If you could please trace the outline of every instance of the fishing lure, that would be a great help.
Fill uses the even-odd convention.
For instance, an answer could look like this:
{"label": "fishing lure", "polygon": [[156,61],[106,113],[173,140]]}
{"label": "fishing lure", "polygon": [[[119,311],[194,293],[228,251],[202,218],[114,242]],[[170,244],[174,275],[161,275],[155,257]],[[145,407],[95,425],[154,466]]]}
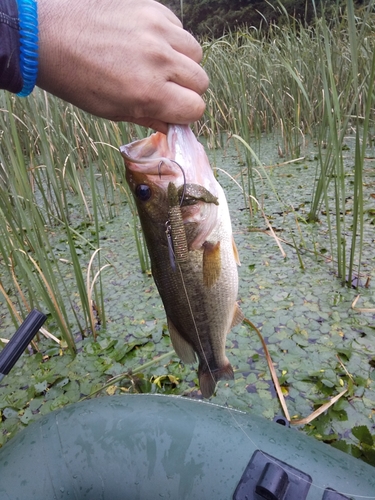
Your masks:
{"label": "fishing lure", "polygon": [[176,262],[180,263],[188,261],[188,245],[182,215],[181,208],[183,200],[183,196],[181,197],[181,201],[179,200],[178,191],[174,183],[170,182],[168,186],[168,220],[166,223],[166,231],[170,261],[172,269],[176,271]]}

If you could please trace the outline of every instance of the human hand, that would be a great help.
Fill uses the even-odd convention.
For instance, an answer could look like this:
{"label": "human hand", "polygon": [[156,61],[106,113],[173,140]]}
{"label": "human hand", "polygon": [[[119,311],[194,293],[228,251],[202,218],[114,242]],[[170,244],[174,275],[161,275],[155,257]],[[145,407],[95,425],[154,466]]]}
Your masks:
{"label": "human hand", "polygon": [[170,10],[153,0],[38,0],[39,34],[39,69],[37,85],[49,92],[95,115],[117,121],[128,121],[166,132],[168,123],[183,124],[191,123],[200,118],[204,111],[205,106],[201,96],[208,88],[208,77],[199,64],[202,57],[202,49],[196,40],[182,28],[180,21]]}

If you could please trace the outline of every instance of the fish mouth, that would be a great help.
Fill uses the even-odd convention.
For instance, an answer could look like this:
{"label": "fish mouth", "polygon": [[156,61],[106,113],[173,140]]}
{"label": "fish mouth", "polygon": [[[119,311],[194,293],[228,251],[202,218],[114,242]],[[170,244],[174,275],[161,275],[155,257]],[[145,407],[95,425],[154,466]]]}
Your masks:
{"label": "fish mouth", "polygon": [[120,147],[120,151],[126,162],[132,170],[145,172],[151,175],[158,174],[159,163],[164,160],[167,162],[170,154],[167,141],[167,135],[157,132],[148,137]]}
{"label": "fish mouth", "polygon": [[145,138],[120,147],[120,152],[124,158],[127,169],[135,173],[140,173],[153,177],[155,183],[161,186],[160,182],[162,177],[167,186],[170,181],[174,182],[177,188],[186,183],[202,185],[215,196],[218,196],[217,184],[203,147],[196,139],[188,125],[175,125],[169,124],[167,135],[157,132]]}
{"label": "fish mouth", "polygon": [[170,149],[168,143],[168,136],[158,132],[146,138],[120,147],[120,151],[125,160],[126,165],[131,171],[141,173],[150,176],[158,176],[160,180],[162,177],[168,182],[173,179],[178,186],[186,183],[184,170],[179,163],[174,160],[174,153]]}

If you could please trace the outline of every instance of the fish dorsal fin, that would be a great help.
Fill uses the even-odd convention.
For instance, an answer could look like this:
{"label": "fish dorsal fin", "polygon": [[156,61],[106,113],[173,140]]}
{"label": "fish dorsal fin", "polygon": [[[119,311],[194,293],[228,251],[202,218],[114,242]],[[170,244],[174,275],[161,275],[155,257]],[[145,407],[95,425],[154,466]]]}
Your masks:
{"label": "fish dorsal fin", "polygon": [[244,319],[244,315],[238,304],[239,303],[235,303],[235,307],[234,308],[232,322],[230,328],[231,329],[235,326],[241,323],[242,323],[243,319]]}
{"label": "fish dorsal fin", "polygon": [[238,266],[241,266],[238,250],[235,242],[233,236],[232,237],[232,246],[235,260]]}
{"label": "fish dorsal fin", "polygon": [[191,364],[195,362],[196,358],[195,353],[192,347],[180,334],[168,316],[167,319],[168,327],[173,347],[179,357],[183,362],[187,364]]}
{"label": "fish dorsal fin", "polygon": [[220,244],[220,240],[216,243],[212,243],[208,241],[203,242],[203,282],[206,287],[210,287],[214,285],[218,279],[220,275],[221,271],[221,263]]}

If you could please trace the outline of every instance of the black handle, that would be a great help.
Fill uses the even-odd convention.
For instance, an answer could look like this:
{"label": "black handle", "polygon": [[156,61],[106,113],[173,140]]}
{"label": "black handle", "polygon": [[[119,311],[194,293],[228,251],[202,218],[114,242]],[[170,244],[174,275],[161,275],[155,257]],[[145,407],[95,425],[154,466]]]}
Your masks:
{"label": "black handle", "polygon": [[34,309],[29,314],[13,336],[0,353],[0,375],[7,375],[13,367],[28,345],[33,338],[44,323],[46,319],[46,316],[38,310]]}

